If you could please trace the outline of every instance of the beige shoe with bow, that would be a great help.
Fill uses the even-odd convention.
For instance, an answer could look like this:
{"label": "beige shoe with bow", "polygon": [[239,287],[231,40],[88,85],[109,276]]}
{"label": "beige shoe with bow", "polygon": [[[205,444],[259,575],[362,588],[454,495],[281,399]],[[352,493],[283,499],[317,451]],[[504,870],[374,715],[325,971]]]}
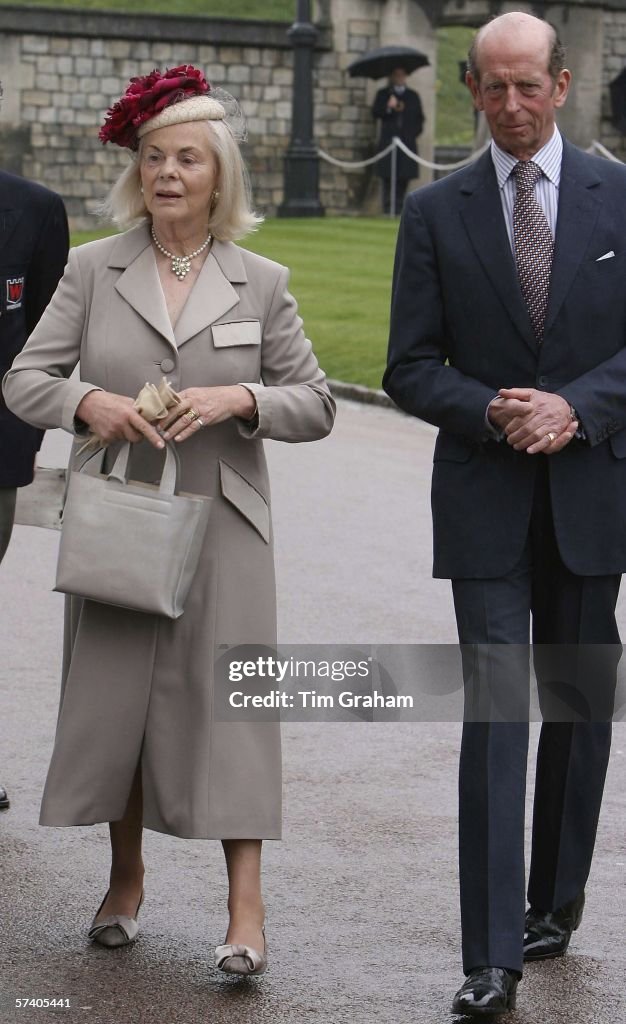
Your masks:
{"label": "beige shoe with bow", "polygon": [[110,915],[97,922],[98,916],[108,896],[108,890],[93,920],[87,936],[91,941],[110,948],[125,946],[133,942],[137,937],[139,930],[138,924],[136,919],[143,901],[144,895],[143,891],[134,917],[129,917],[122,915]]}
{"label": "beige shoe with bow", "polygon": [[240,944],[226,944],[215,947],[215,959],[217,968],[226,973],[244,976],[254,976],[263,974],[267,968],[267,944],[265,936],[265,928],[262,929],[264,944],[263,953],[249,946]]}

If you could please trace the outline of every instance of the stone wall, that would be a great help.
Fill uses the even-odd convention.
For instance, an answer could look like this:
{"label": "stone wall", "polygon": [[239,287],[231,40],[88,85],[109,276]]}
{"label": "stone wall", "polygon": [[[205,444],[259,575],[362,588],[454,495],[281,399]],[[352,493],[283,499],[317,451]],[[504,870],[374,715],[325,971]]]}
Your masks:
{"label": "stone wall", "polygon": [[[206,19],[154,18],[24,9],[1,7],[0,12],[0,65],[5,86],[0,135],[5,150],[8,141],[14,164],[21,139],[21,173],[48,185],[64,196],[73,228],[88,228],[94,224],[93,212],[127,161],[128,154],[114,146],[103,147],[96,138],[106,108],[121,94],[130,77],[153,69],[188,62],[202,66],[210,81],[231,91],[239,99],[247,117],[249,141],[245,148],[253,182],[257,208],[271,214],[282,198],[282,155],[288,140],[291,115],[292,53],[286,34],[287,25],[215,22]],[[14,10],[16,23],[9,21]]]}
{"label": "stone wall", "polygon": [[[370,113],[371,89],[368,81],[361,78],[350,78],[346,69],[351,62],[379,45],[381,3],[370,0],[334,0],[326,6],[325,13],[332,31],[333,50],[317,55],[314,95],[316,141],[320,147],[337,159],[351,162],[364,160],[375,153],[376,126]],[[322,161],[320,169],[321,199],[329,212],[334,209],[355,212],[376,208],[375,174],[371,167],[364,171],[347,172]]]}
{"label": "stone wall", "polygon": [[[274,214],[283,197],[283,155],[288,144],[291,119],[293,53],[287,35],[288,24],[167,16],[144,16],[69,9],[32,8],[0,5],[0,67],[5,89],[0,128],[3,166],[47,184],[64,196],[73,228],[90,228],[95,222],[93,212],[128,158],[126,153],[97,142],[97,131],[107,107],[120,95],[130,76],[189,61],[202,67],[210,81],[229,90],[239,99],[247,119],[250,139],[243,150],[250,170],[256,207],[268,216]],[[368,49],[399,38],[420,46],[419,27],[425,18],[418,4],[405,0],[321,0],[315,6],[319,34],[315,70],[315,132],[317,144],[340,160],[359,161],[375,153],[376,126],[369,111],[377,83],[348,77],[346,66]],[[320,168],[320,192],[323,206],[328,214],[350,214],[378,210],[377,181],[373,169],[349,174],[322,161]],[[427,87],[426,103],[429,132],[434,124],[434,109],[427,108],[435,89]]]}
{"label": "stone wall", "polygon": [[603,90],[602,101],[602,115],[600,141],[615,155],[626,162],[626,136],[617,130],[611,122],[611,109],[609,89],[609,83],[619,75],[626,65],[626,17],[623,11],[607,10],[604,16]]}
{"label": "stone wall", "polygon": [[[64,197],[73,229],[88,229],[96,224],[94,211],[127,161],[128,154],[111,145],[104,147],[96,139],[106,108],[119,97],[131,76],[186,62],[201,66],[210,81],[225,88],[238,97],[246,117],[250,140],[242,147],[250,172],[256,209],[272,216],[283,198],[283,157],[290,138],[293,54],[287,35],[288,24],[159,16],[150,17],[1,5],[0,10],[0,68],[5,87],[0,128],[3,167],[47,184]],[[378,20],[355,18],[344,22],[346,51],[331,50],[332,32],[329,24],[320,23],[315,72],[316,141],[339,159],[358,160],[374,152],[375,129],[369,110],[367,82],[347,78],[346,64],[378,42]],[[348,174],[322,162],[320,170],[321,201],[328,214],[360,213],[368,188],[373,189],[372,173]],[[382,4],[369,0],[372,9]]]}

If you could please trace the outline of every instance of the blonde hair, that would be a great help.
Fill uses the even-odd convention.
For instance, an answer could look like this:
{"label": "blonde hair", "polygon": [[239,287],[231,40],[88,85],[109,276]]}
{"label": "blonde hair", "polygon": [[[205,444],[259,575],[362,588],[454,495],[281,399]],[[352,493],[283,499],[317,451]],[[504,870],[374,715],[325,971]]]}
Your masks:
{"label": "blonde hair", "polygon": [[[206,121],[211,141],[211,147],[217,162],[218,171],[215,188],[219,195],[210,208],[208,229],[217,240],[227,241],[239,239],[257,228],[263,222],[263,217],[253,212],[248,174],[237,143],[228,125],[222,120]],[[131,162],[124,170],[110,190],[99,210],[100,214],[108,218],[119,228],[124,230],[150,217],[141,190],[140,161],[143,139]]]}

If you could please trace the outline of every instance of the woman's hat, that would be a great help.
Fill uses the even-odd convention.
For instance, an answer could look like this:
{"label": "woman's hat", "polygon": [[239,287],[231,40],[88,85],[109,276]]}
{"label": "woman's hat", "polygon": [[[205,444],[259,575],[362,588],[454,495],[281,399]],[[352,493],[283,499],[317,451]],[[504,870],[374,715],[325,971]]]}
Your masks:
{"label": "woman's hat", "polygon": [[125,92],[120,99],[109,108],[104,123],[99,132],[99,138],[102,143],[112,142],[120,146],[135,150],[142,136],[156,129],[184,122],[207,120],[223,120],[226,113],[224,105],[209,93],[213,91],[201,71],[189,63],[163,72],[155,68],[149,75],[132,78]]}

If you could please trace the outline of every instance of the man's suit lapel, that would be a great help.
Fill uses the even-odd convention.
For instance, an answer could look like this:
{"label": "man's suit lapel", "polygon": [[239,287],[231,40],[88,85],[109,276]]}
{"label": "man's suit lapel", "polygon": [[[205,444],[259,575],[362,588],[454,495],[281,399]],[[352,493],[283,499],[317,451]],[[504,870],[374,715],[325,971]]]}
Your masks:
{"label": "man's suit lapel", "polygon": [[601,200],[597,192],[597,186],[601,184],[601,179],[582,154],[564,140],[564,145],[554,254],[550,282],[550,290],[545,330],[546,337],[555,320],[570,288],[581,263],[586,255],[590,239],[599,215]]}
{"label": "man's suit lapel", "polygon": [[521,336],[533,351],[537,352],[537,344],[527,308],[521,292],[505,222],[500,194],[491,155],[488,151],[470,168],[461,185],[462,200],[461,215],[474,250],[491,283]]}

